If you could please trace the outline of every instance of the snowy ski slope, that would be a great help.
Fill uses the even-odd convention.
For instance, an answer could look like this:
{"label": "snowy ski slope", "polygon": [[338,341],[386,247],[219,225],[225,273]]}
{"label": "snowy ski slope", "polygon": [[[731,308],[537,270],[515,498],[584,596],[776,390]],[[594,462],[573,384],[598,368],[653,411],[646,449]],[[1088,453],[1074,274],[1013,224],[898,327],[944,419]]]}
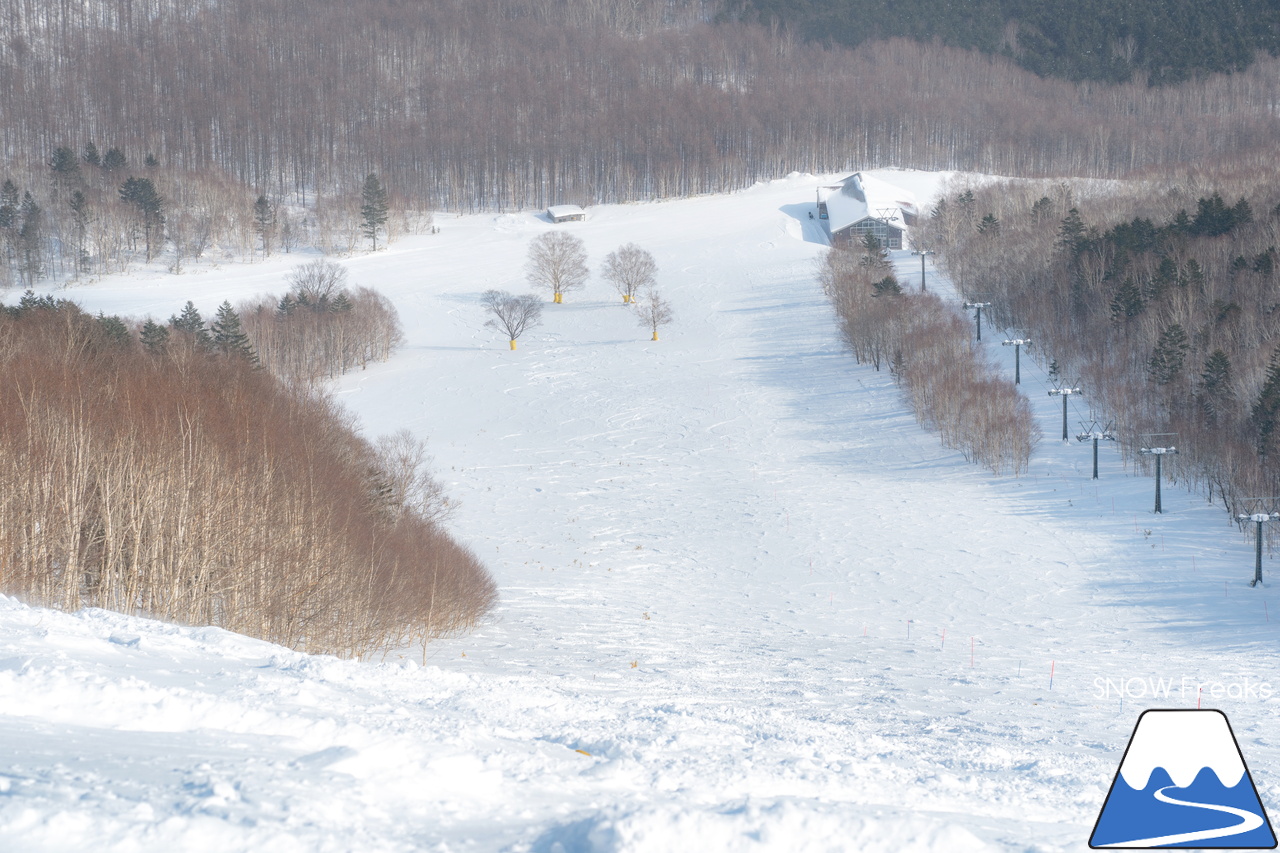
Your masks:
{"label": "snowy ski slope", "polygon": [[[353,283],[383,290],[401,311],[408,345],[390,361],[344,379],[334,389],[371,436],[406,427],[430,439],[438,470],[462,505],[450,525],[495,572],[502,601],[490,620],[473,632],[402,656],[366,663],[311,657],[211,628],[182,628],[91,610],[73,615],[0,600],[0,849],[8,851],[1083,851],[1139,713],[1146,707],[1220,707],[1229,716],[1264,805],[1280,803],[1279,600],[1272,588],[1252,589],[1252,541],[1230,526],[1220,508],[1167,483],[1164,515],[1152,514],[1153,478],[1123,468],[1115,450],[1104,446],[1100,481],[1090,480],[1090,450],[1060,441],[1061,406],[1037,357],[1022,358],[1023,383],[1045,432],[1029,473],[1021,478],[993,478],[919,430],[888,375],[857,364],[842,350],[815,269],[826,243],[808,214],[821,179],[807,175],[766,183],[738,194],[594,209],[588,222],[551,226],[538,213],[441,217],[439,235],[401,239],[383,252],[345,259]],[[588,244],[594,270],[608,252],[633,240],[660,264],[659,280],[677,315],[657,343],[602,280],[545,309],[544,322],[510,351],[499,333],[484,328],[479,295],[489,287],[524,292],[522,265],[529,240],[553,227],[571,230]],[[164,319],[190,298],[208,317],[222,300],[283,293],[285,274],[306,256],[281,256],[174,276],[143,270],[65,292],[86,308]],[[904,184],[925,204],[943,176],[877,172]],[[902,281],[918,286],[919,260],[894,253]],[[1087,418],[1088,396],[1073,398],[1070,428]],[[1013,351],[983,335],[1011,376]],[[946,278],[929,266],[929,289],[947,292]]]}

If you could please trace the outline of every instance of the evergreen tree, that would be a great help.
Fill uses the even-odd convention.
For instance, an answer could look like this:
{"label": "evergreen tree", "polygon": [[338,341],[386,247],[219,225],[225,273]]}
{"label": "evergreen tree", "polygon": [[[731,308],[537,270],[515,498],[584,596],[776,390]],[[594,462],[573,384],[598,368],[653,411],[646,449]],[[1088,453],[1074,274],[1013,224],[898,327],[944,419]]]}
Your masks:
{"label": "evergreen tree", "polygon": [[144,167],[148,169],[156,169],[159,165],[159,161],[153,153],[147,153],[144,159]]}
{"label": "evergreen tree", "polygon": [[80,172],[78,159],[73,150],[67,147],[59,147],[54,150],[49,164],[53,174],[54,185],[60,191],[65,191],[76,185],[80,179]]}
{"label": "evergreen tree", "polygon": [[29,289],[24,292],[16,306],[9,312],[16,317],[32,311],[43,310],[55,311],[74,304],[68,300],[55,298],[48,294],[41,296],[37,295]]}
{"label": "evergreen tree", "polygon": [[272,242],[276,224],[276,213],[274,207],[265,195],[260,195],[254,205],[254,227],[260,239],[262,252],[264,258],[270,255]]}
{"label": "evergreen tree", "polygon": [[213,342],[200,314],[192,302],[188,300],[181,314],[170,318],[169,325],[175,330],[190,335],[197,344],[208,346]]}
{"label": "evergreen tree", "polygon": [[873,297],[890,296],[896,296],[901,295],[902,290],[899,284],[893,276],[889,276],[873,284]]}
{"label": "evergreen tree", "polygon": [[976,202],[974,194],[971,189],[967,189],[956,198],[960,219],[970,227],[973,227],[975,218],[974,206]]}
{"label": "evergreen tree", "polygon": [[163,211],[165,202],[156,189],[151,179],[130,177],[122,185],[119,192],[121,199],[137,208],[143,220],[146,245],[146,258],[148,262],[155,256],[154,246],[162,240],[164,220]]}
{"label": "evergreen tree", "polygon": [[1251,423],[1257,436],[1257,449],[1260,456],[1267,457],[1274,451],[1274,444],[1277,438],[1277,427],[1280,423],[1280,347],[1272,353],[1261,392],[1251,411]]}
{"label": "evergreen tree", "polygon": [[1191,233],[1192,225],[1190,217],[1185,209],[1180,209],[1168,227],[1171,232],[1180,235],[1186,235]]}
{"label": "evergreen tree", "polygon": [[1159,385],[1166,385],[1176,379],[1182,370],[1186,355],[1190,348],[1187,334],[1180,324],[1175,324],[1165,329],[1158,340],[1147,366],[1148,376]]}
{"label": "evergreen tree", "polygon": [[102,158],[94,142],[90,141],[85,144],[82,158],[86,164],[96,167],[102,166]]}
{"label": "evergreen tree", "polygon": [[140,340],[147,349],[153,352],[158,352],[163,349],[168,342],[171,333],[168,328],[155,322],[148,318],[142,327],[140,334]]}
{"label": "evergreen tree", "polygon": [[1192,258],[1184,265],[1180,285],[1191,288],[1196,293],[1202,293],[1205,286],[1206,279],[1202,268],[1196,259]]}
{"label": "evergreen tree", "polygon": [[1231,364],[1229,358],[1221,349],[1217,349],[1207,359],[1200,377],[1200,385],[1197,395],[1201,408],[1210,424],[1215,424],[1227,414],[1232,395],[1230,387],[1231,375]]}
{"label": "evergreen tree", "polygon": [[372,240],[372,249],[376,251],[376,240],[379,229],[385,226],[389,218],[389,203],[387,194],[375,174],[370,174],[366,177],[362,192],[362,202],[361,213],[363,224],[363,233]]}
{"label": "evergreen tree", "polygon": [[109,340],[116,344],[124,345],[132,342],[132,335],[123,320],[118,316],[113,315],[109,316],[100,312],[96,319]]}
{"label": "evergreen tree", "polygon": [[998,219],[993,214],[989,213],[982,218],[977,227],[978,232],[985,235],[994,236],[998,234],[1000,229],[1000,224]]}
{"label": "evergreen tree", "polygon": [[88,269],[89,257],[86,247],[89,219],[88,202],[83,192],[75,190],[67,203],[72,212],[72,222],[75,251],[75,270],[77,277],[80,272]]}
{"label": "evergreen tree", "polygon": [[874,234],[866,233],[863,238],[862,245],[864,253],[861,259],[861,265],[871,268],[887,270],[891,269],[891,263],[888,251]]}
{"label": "evergreen tree", "polygon": [[224,301],[219,307],[214,321],[211,325],[212,342],[215,347],[226,355],[244,358],[256,365],[258,360],[247,335],[242,328],[241,320],[228,301]]}
{"label": "evergreen tree", "polygon": [[1220,194],[1215,192],[1212,197],[1199,199],[1197,205],[1197,213],[1190,226],[1190,233],[1194,235],[1213,237],[1227,234],[1235,228],[1253,221],[1253,215],[1251,207],[1246,199],[1242,197],[1234,206],[1227,207]]}
{"label": "evergreen tree", "polygon": [[1245,198],[1241,197],[1231,210],[1233,227],[1250,223],[1254,220],[1251,206]]}
{"label": "evergreen tree", "polygon": [[1144,295],[1148,301],[1158,301],[1172,288],[1181,283],[1176,262],[1167,255],[1161,257],[1156,273],[1148,282]]}
{"label": "evergreen tree", "polygon": [[0,228],[14,228],[19,220],[19,190],[12,180],[6,179],[0,187]]}
{"label": "evergreen tree", "polygon": [[127,160],[123,152],[118,148],[112,146],[103,157],[101,163],[102,168],[108,172],[123,171],[127,166]]}
{"label": "evergreen tree", "polygon": [[1069,210],[1067,215],[1063,220],[1059,229],[1058,245],[1067,250],[1073,257],[1077,255],[1085,242],[1086,234],[1086,229],[1078,209],[1073,207]]}
{"label": "evergreen tree", "polygon": [[32,284],[44,273],[45,226],[43,210],[35,201],[30,192],[25,192],[20,210],[21,226],[18,232],[20,271],[28,286]]}
{"label": "evergreen tree", "polygon": [[1112,300],[1110,308],[1113,320],[1126,322],[1140,315],[1145,307],[1141,291],[1131,277],[1125,279]]}

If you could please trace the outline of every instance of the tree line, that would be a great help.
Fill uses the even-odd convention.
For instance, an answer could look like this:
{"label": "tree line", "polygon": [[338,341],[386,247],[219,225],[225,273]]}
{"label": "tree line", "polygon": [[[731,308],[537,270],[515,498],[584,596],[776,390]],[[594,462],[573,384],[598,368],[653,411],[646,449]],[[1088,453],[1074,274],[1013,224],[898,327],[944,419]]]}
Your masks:
{"label": "tree line", "polygon": [[[425,227],[411,211],[537,208],[562,201],[589,204],[733,190],[796,170],[816,173],[881,166],[971,170],[1010,175],[1116,176],[1170,164],[1241,158],[1269,164],[1280,127],[1280,63],[1268,58],[1237,74],[1154,88],[1136,80],[1119,86],[1041,78],[1003,57],[901,39],[844,45],[800,42],[787,29],[714,19],[722,7],[702,2],[497,0],[484,4],[453,0],[432,3],[240,0],[198,5],[170,0],[83,4],[0,0],[6,36],[0,44],[0,182],[10,181],[18,196],[3,231],[0,273],[13,283],[110,271],[158,257],[175,272],[197,257],[253,256],[303,243],[338,252],[376,246],[393,232]],[[369,174],[377,175],[386,194],[384,232],[369,234],[367,214],[384,215],[363,193]]]}
{"label": "tree line", "polygon": [[348,288],[346,268],[327,259],[318,259],[296,267],[288,276],[290,287],[283,297],[266,296],[240,304],[238,312],[258,360],[271,372],[291,385],[311,386],[376,361],[387,361],[403,341],[403,331],[396,310],[387,298],[369,287]]}
{"label": "tree line", "polygon": [[922,425],[938,432],[944,445],[959,450],[967,460],[979,464],[997,474],[1024,474],[1040,435],[1028,402],[1010,382],[997,376],[991,360],[970,344],[970,326],[958,310],[931,293],[905,292],[892,272],[888,255],[874,236],[868,234],[861,247],[834,247],[826,254],[820,273],[821,283],[835,310],[842,338],[858,362],[890,370]]}
{"label": "tree line", "polygon": [[474,624],[496,600],[495,584],[475,556],[448,536],[438,522],[447,505],[420,443],[403,434],[371,446],[354,431],[347,416],[323,396],[292,391],[255,365],[230,328],[213,326],[229,337],[226,347],[209,346],[177,316],[165,335],[145,341],[121,318],[88,315],[68,301],[30,295],[0,312],[0,366],[8,380],[0,386],[0,590],[44,605],[68,609],[96,606],[190,624],[210,624],[313,652],[360,656],[419,642]]}
{"label": "tree line", "polygon": [[955,191],[938,204],[919,238],[935,249],[962,293],[983,295],[1001,324],[1027,331],[1068,382],[1079,382],[1100,419],[1116,419],[1121,450],[1137,465],[1144,434],[1175,433],[1179,455],[1166,460],[1166,471],[1221,500],[1231,513],[1251,511],[1246,499],[1280,494],[1280,236],[1280,182],[1268,173],[1223,168],[1100,187],[1062,183],[1006,182]]}
{"label": "tree line", "polygon": [[721,13],[723,17],[785,27],[802,39],[854,46],[870,41],[901,37],[1006,56],[1025,68],[1043,76],[1121,83],[1135,79],[1161,84],[1176,83],[1218,72],[1235,72],[1249,67],[1257,53],[1280,54],[1280,8],[1266,0],[1236,0],[1212,5],[1194,0],[971,0],[962,4],[944,0],[828,0],[819,4],[804,0],[730,0]]}

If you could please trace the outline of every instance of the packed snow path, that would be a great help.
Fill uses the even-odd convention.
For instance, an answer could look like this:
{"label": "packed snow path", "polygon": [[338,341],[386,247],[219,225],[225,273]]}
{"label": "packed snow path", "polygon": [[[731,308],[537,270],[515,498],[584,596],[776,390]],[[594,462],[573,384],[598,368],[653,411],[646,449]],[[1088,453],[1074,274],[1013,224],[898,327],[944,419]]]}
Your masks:
{"label": "packed snow path", "polygon": [[[409,345],[391,361],[342,380],[336,392],[372,436],[405,427],[430,440],[438,470],[461,505],[451,526],[493,568],[502,596],[494,616],[472,633],[379,664],[309,657],[212,629],[177,628],[101,612],[65,615],[0,600],[0,841],[5,850],[131,850],[890,851],[1083,850],[1137,715],[1145,707],[1220,707],[1229,715],[1265,805],[1280,801],[1276,702],[1256,690],[1263,681],[1280,691],[1271,588],[1252,590],[1252,545],[1201,499],[1166,483],[1163,516],[1152,514],[1152,477],[1125,470],[1113,448],[1103,447],[1101,480],[1090,480],[1090,447],[1059,442],[1062,409],[1032,351],[1021,372],[1045,435],[1027,476],[992,478],[916,426],[889,375],[852,362],[815,279],[824,239],[807,217],[818,180],[800,176],[729,196],[593,209],[589,222],[552,226],[534,213],[441,218],[442,233],[346,260],[353,283],[382,289],[402,312]],[[677,318],[656,343],[601,280],[551,306],[515,352],[485,323],[478,296],[489,287],[524,292],[522,266],[529,239],[554,226],[584,239],[595,266],[626,241],[652,251]],[[88,309],[167,318],[190,297],[208,316],[220,301],[285,291],[284,274],[304,257],[279,257],[176,277],[140,272],[69,292]],[[919,258],[894,254],[906,287],[919,287]],[[886,173],[926,197],[937,176]],[[984,341],[1012,372],[1013,352],[984,327]],[[1072,400],[1071,430],[1087,415],[1088,399]],[[948,281],[930,265],[929,290],[948,292]]]}

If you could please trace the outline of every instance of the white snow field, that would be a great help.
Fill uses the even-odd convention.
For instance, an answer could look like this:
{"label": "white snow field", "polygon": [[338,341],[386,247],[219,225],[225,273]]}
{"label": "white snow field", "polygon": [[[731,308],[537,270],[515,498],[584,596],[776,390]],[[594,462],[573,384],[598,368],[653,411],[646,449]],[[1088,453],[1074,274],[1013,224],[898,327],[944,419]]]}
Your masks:
{"label": "white snow field", "polygon": [[[0,598],[0,851],[532,851],[542,853],[649,851],[1083,851],[1139,713],[1146,708],[1220,707],[1228,716],[1264,805],[1280,805],[1279,596],[1251,586],[1254,544],[1202,498],[1166,482],[1163,515],[1153,514],[1153,476],[1124,468],[1114,447],[1102,447],[1101,479],[1092,481],[1090,447],[1061,441],[1061,410],[1042,365],[1023,358],[1023,382],[1045,434],[1025,477],[992,477],[917,427],[890,378],[844,353],[815,275],[826,241],[809,215],[820,178],[797,175],[732,195],[592,208],[588,222],[552,226],[538,212],[439,218],[440,235],[402,238],[383,251],[344,260],[354,283],[386,292],[404,319],[408,345],[389,362],[343,379],[334,391],[371,437],[406,427],[431,441],[437,469],[461,504],[450,528],[484,558],[500,584],[501,604],[474,632],[378,663],[308,656],[213,628],[173,626],[101,611],[64,614]],[[653,253],[676,318],[655,343],[604,281],[570,295],[511,351],[500,333],[486,328],[478,296],[489,287],[525,292],[522,267],[530,239],[555,226],[583,238],[596,270],[607,253],[632,240]],[[60,292],[90,309],[167,319],[189,298],[209,317],[220,301],[282,292],[298,254],[174,275],[144,270]],[[928,201],[943,176],[878,171]],[[989,326],[983,340],[1012,376],[1013,352]],[[894,253],[904,283],[919,286],[919,258]],[[1089,413],[1086,396],[1070,399],[1072,434]],[[950,290],[930,263],[929,289]]]}

